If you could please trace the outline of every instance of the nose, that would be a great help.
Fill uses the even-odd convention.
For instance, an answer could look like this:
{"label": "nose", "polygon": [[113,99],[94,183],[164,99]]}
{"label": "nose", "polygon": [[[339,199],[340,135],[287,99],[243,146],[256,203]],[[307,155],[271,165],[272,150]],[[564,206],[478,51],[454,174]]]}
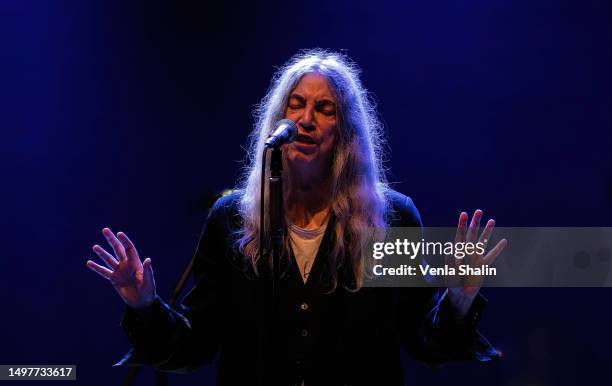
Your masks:
{"label": "nose", "polygon": [[298,125],[302,127],[305,131],[311,131],[315,129],[314,122],[314,106],[308,105],[304,108],[301,118],[297,121]]}

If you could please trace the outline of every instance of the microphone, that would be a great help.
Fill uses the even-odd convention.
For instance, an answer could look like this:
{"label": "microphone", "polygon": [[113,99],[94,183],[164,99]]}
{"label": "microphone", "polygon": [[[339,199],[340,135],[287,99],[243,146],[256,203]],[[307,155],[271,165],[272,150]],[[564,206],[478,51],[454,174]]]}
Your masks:
{"label": "microphone", "polygon": [[298,129],[296,125],[292,120],[288,119],[282,119],[277,122],[275,130],[266,141],[265,146],[267,148],[277,148],[284,144],[290,143],[294,140],[298,133]]}

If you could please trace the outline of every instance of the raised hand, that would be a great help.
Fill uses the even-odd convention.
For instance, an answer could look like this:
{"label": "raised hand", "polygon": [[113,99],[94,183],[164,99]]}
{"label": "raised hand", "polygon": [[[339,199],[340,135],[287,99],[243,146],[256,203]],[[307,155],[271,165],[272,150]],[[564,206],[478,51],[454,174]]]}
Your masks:
{"label": "raised hand", "polygon": [[[495,220],[492,219],[488,221],[482,234],[478,238],[478,234],[480,227],[480,221],[483,216],[482,210],[477,209],[472,217],[469,227],[467,226],[469,215],[463,211],[459,216],[459,222],[455,236],[455,242],[478,243],[484,243],[485,253],[480,254],[476,252],[467,255],[461,259],[457,259],[452,256],[447,256],[447,265],[455,268],[456,272],[459,265],[468,265],[475,268],[479,268],[483,266],[492,264],[508,243],[507,239],[503,239],[499,242],[487,253],[486,248],[492,233],[495,226]],[[447,279],[447,286],[454,299],[460,296],[471,298],[475,297],[482,284],[484,277],[480,275],[472,275],[456,276]]]}
{"label": "raised hand", "polygon": [[104,262],[106,267],[100,265],[90,260],[87,261],[87,266],[96,273],[109,280],[124,302],[129,306],[136,309],[141,309],[145,308],[153,303],[156,296],[156,292],[153,272],[150,258],[145,259],[142,263],[134,245],[124,232],[118,232],[116,236],[110,229],[105,228],[101,231],[114,252],[114,256],[98,245],[93,245],[93,250]]}

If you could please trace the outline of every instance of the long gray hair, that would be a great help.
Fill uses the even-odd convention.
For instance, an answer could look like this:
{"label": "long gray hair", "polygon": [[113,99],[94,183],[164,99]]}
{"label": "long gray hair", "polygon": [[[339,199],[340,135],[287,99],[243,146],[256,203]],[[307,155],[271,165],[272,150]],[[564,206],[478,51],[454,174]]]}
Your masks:
{"label": "long gray hair", "polygon": [[[384,143],[383,128],[378,118],[374,103],[359,79],[359,69],[348,57],[342,54],[318,49],[303,51],[292,58],[274,74],[270,88],[255,111],[255,126],[249,138],[245,173],[237,185],[243,192],[238,207],[243,223],[236,242],[239,250],[245,257],[249,266],[256,272],[259,260],[260,186],[264,144],[278,120],[284,118],[290,94],[305,74],[316,72],[325,77],[337,98],[336,119],[336,139],[331,168],[331,194],[330,201],[331,213],[334,217],[331,255],[327,257],[334,289],[338,283],[338,272],[341,268],[349,270],[351,285],[342,284],[347,288],[358,289],[362,286],[364,269],[362,254],[362,245],[369,227],[386,228],[389,205],[386,198],[386,192],[389,188],[383,167],[382,154]],[[288,237],[285,233],[285,253],[289,250]],[[268,224],[264,225],[266,240],[268,240]],[[289,184],[284,184],[285,190],[290,189]],[[283,197],[289,197],[286,191]],[[266,190],[266,206],[268,199]]]}

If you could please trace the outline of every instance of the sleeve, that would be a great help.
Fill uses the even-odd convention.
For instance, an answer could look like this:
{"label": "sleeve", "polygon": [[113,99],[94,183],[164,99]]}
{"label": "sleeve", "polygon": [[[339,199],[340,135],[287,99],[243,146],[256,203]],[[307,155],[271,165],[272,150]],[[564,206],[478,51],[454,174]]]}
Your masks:
{"label": "sleeve", "polygon": [[183,373],[190,372],[212,362],[219,346],[220,318],[223,292],[222,287],[224,264],[228,235],[225,225],[227,219],[225,199],[221,198],[214,205],[208,217],[196,249],[194,264],[197,270],[197,283],[175,309],[168,306],[158,297],[150,307],[142,312],[137,312],[126,305],[121,324],[132,346],[131,350],[114,366],[131,365],[153,365],[159,370]]}
{"label": "sleeve", "polygon": [[[438,366],[450,361],[474,360],[483,361],[488,361],[499,359],[502,355],[475,329],[488,301],[479,293],[475,298],[465,318],[457,319],[456,312],[452,307],[445,288],[427,287],[400,289],[400,335],[403,347],[410,356],[418,360],[433,366]],[[411,199],[407,196],[403,207],[400,211],[401,219],[401,226],[414,226],[423,227],[419,213]]]}
{"label": "sleeve", "polygon": [[[409,300],[402,302],[403,317],[400,318],[401,322],[400,333],[404,348],[409,355],[418,360],[433,366],[438,366],[450,361],[457,361],[476,360],[484,362],[499,359],[501,355],[476,328],[487,301],[481,294],[477,295],[465,319],[457,320],[446,296],[446,290],[441,288],[410,288]],[[420,291],[417,297],[416,291]]]}

